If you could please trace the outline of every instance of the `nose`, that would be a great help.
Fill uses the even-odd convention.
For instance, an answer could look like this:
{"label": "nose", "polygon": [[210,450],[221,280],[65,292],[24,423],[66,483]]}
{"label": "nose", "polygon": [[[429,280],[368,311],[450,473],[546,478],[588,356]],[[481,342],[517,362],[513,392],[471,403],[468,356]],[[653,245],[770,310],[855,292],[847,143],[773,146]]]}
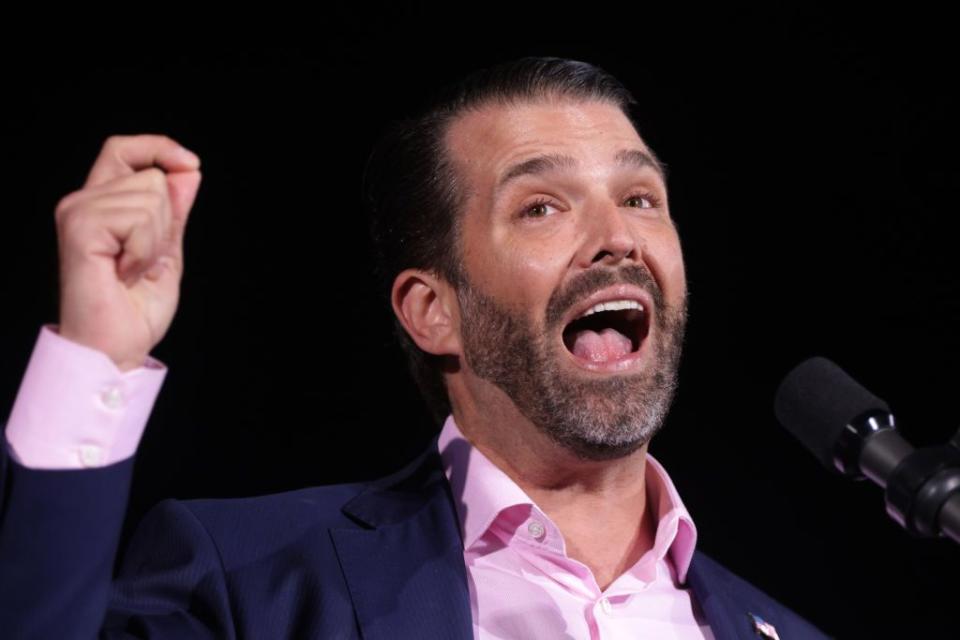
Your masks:
{"label": "nose", "polygon": [[584,211],[585,218],[584,229],[585,239],[581,246],[577,261],[582,268],[588,268],[595,264],[616,265],[625,260],[640,261],[641,248],[638,240],[624,212],[613,203],[606,202],[594,206]]}

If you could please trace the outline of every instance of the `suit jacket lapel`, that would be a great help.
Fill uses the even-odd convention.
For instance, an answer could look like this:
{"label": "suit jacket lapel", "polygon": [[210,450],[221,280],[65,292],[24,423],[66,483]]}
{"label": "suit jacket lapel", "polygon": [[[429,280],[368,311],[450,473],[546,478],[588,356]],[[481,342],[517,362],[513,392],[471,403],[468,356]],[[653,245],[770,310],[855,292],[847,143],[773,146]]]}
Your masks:
{"label": "suit jacket lapel", "polygon": [[[332,529],[330,533],[352,598],[362,635],[369,640],[406,637],[468,640],[472,638],[472,621],[466,570],[463,560],[462,532],[434,437],[429,447],[405,468],[373,484],[343,507],[342,511],[361,527]],[[687,582],[704,613],[716,640],[757,640],[749,613],[757,613],[776,626],[776,613],[769,608],[766,601],[738,588],[728,572],[700,552],[696,552],[687,573]]]}
{"label": "suit jacket lapel", "polygon": [[777,610],[770,606],[769,598],[744,583],[714,561],[697,551],[694,555],[687,573],[687,583],[693,591],[695,597],[700,605],[717,640],[757,640],[760,636],[755,629],[751,614],[756,614],[775,626],[782,627]]}
{"label": "suit jacket lapel", "polygon": [[402,637],[421,638],[472,638],[472,622],[461,532],[446,477],[443,472],[435,438],[425,452],[402,470],[376,483],[345,505],[341,510],[364,528],[334,529],[330,531],[353,602],[363,637],[371,640]]}

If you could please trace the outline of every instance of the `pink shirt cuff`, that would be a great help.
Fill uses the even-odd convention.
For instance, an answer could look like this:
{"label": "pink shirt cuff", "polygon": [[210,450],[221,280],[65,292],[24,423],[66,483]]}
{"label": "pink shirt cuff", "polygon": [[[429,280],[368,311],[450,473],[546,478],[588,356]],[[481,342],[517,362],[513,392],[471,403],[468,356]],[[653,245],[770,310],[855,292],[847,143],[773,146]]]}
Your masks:
{"label": "pink shirt cuff", "polygon": [[57,325],[47,324],[42,327],[6,426],[6,437],[10,454],[22,466],[38,469],[71,469],[107,466],[134,455],[167,372],[165,364],[148,356],[143,366],[123,373],[105,353],[60,337]]}

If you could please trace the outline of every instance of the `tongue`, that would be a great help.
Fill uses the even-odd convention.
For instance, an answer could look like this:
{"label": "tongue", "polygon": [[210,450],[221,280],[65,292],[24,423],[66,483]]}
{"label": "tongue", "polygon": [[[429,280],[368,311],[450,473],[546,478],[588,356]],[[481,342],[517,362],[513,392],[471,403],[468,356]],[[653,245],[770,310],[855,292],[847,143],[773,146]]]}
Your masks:
{"label": "tongue", "polygon": [[590,330],[579,331],[574,338],[572,351],[576,356],[595,363],[602,363],[617,360],[630,353],[632,346],[630,339],[612,328],[605,328],[600,333]]}

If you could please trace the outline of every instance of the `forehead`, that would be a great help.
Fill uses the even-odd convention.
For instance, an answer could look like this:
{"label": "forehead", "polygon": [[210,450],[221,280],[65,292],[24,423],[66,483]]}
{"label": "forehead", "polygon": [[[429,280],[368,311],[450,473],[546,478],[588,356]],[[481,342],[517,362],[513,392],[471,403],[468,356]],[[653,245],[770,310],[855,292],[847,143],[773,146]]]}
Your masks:
{"label": "forehead", "polygon": [[645,144],[626,115],[613,103],[594,100],[558,99],[508,104],[488,104],[459,116],[447,129],[445,141],[450,156],[456,166],[467,175],[476,189],[491,185],[485,183],[501,181],[510,170],[516,168],[518,162],[544,155],[567,158],[577,162],[614,162],[623,158],[624,152],[639,151],[652,160],[652,169],[662,174],[654,155]]}

